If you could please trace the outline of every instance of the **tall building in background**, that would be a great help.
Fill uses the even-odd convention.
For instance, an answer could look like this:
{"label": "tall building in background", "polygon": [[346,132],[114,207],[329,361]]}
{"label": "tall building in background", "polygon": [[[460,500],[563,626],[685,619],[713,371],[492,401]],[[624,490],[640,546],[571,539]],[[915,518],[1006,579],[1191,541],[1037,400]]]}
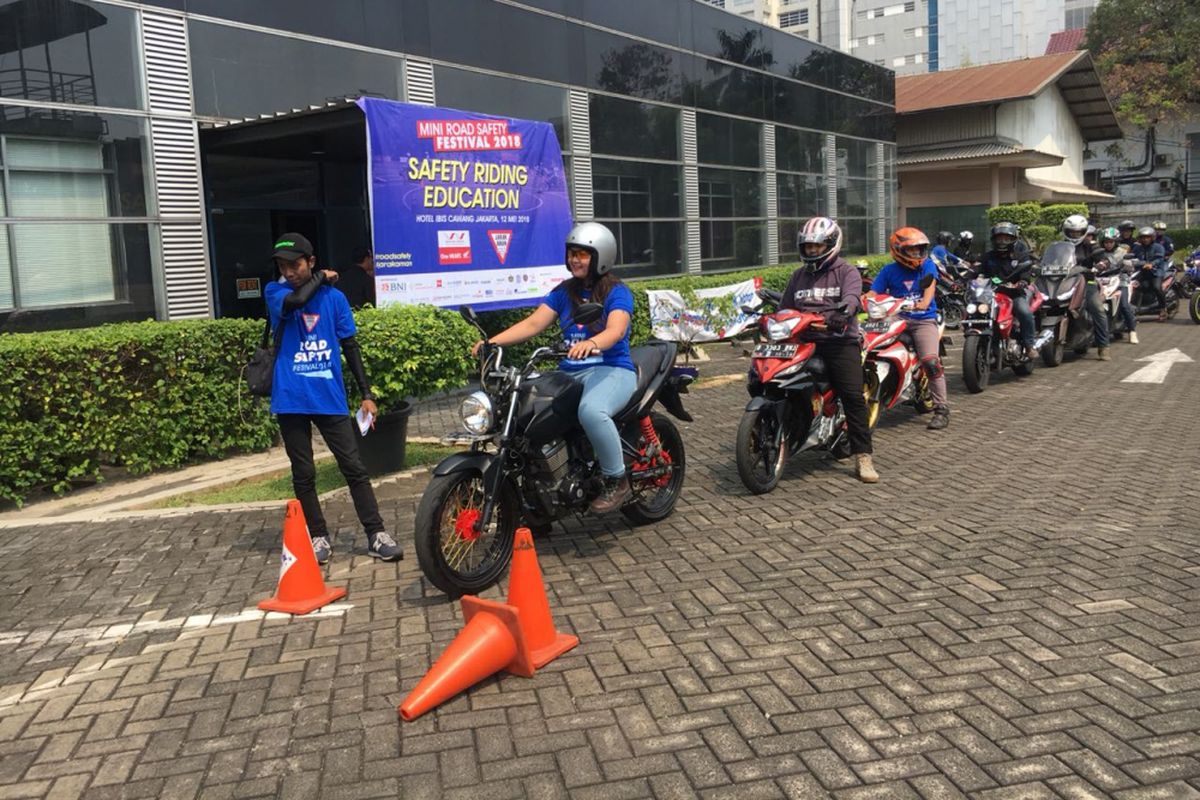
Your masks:
{"label": "tall building in background", "polygon": [[818,16],[822,0],[702,0],[709,4],[737,14],[758,23],[775,27],[805,38],[818,40]]}
{"label": "tall building in background", "polygon": [[1052,35],[1061,31],[1086,28],[1097,0],[995,0],[985,3],[974,0],[937,0],[939,21],[938,62],[940,69],[952,69],[966,66],[1035,57],[1045,54]]}

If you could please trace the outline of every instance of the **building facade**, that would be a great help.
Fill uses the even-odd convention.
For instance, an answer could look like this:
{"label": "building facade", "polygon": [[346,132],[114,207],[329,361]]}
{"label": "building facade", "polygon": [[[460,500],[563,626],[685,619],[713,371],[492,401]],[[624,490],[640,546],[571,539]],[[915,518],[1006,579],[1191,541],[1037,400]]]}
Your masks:
{"label": "building facade", "polygon": [[[892,72],[694,0],[659,0],[631,5],[583,0],[394,0],[340,0],[336,15],[320,0],[157,0],[141,3],[106,0],[18,0],[0,3],[0,14],[20,27],[0,61],[0,325],[7,330],[83,325],[122,319],[222,316],[222,298],[242,270],[262,264],[262,244],[286,228],[310,233],[325,264],[344,264],[369,229],[362,144],[314,134],[304,112],[368,95],[552,122],[560,135],[576,219],[602,219],[618,233],[621,263],[631,275],[710,271],[793,259],[797,226],[807,215],[830,214],[844,222],[848,251],[877,252],[894,217],[894,84]],[[208,148],[209,130],[260,116],[295,117],[284,150],[268,140]]]}
{"label": "building facade", "polygon": [[1051,35],[1060,31],[1086,27],[1097,0],[998,0],[982,3],[977,0],[938,0],[938,65],[941,70],[1040,56],[1044,54]]}

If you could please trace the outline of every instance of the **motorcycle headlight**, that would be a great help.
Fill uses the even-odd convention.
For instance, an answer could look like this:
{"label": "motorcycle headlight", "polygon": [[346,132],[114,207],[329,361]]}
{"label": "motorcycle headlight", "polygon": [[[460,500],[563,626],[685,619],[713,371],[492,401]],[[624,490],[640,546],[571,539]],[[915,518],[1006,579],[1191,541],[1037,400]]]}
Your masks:
{"label": "motorcycle headlight", "polygon": [[789,338],[799,322],[798,317],[781,321],[773,319],[767,319],[767,332],[768,338],[772,341],[781,341]]}
{"label": "motorcycle headlight", "polygon": [[978,306],[974,303],[968,303],[966,306],[967,313],[972,314],[976,313]]}
{"label": "motorcycle headlight", "polygon": [[977,308],[979,314],[985,314],[989,313],[989,305],[986,303],[980,303]]}
{"label": "motorcycle headlight", "polygon": [[494,418],[492,405],[488,396],[483,391],[477,391],[467,396],[462,402],[459,409],[464,428],[471,434],[486,434],[492,427]]}

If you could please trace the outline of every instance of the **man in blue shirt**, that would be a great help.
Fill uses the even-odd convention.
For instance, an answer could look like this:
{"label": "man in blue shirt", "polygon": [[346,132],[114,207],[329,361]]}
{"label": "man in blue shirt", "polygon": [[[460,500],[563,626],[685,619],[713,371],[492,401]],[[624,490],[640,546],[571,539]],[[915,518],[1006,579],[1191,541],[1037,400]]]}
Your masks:
{"label": "man in blue shirt", "polygon": [[1163,280],[1168,273],[1170,262],[1162,245],[1157,242],[1154,229],[1149,226],[1139,229],[1137,241],[1132,250],[1131,255],[1141,268],[1135,277],[1140,285],[1150,290],[1156,297],[1158,309],[1158,321],[1163,322],[1167,320],[1167,301],[1163,286]]}
{"label": "man in blue shirt", "polygon": [[927,427],[932,430],[944,429],[950,420],[944,367],[940,358],[940,329],[935,295],[938,270],[930,256],[929,239],[917,228],[905,227],[897,230],[890,238],[890,252],[895,260],[884,266],[874,279],[868,299],[877,294],[887,294],[893,297],[913,299],[914,303],[912,310],[902,313],[908,322],[906,330],[911,335],[922,367],[928,377],[930,392],[934,405],[934,413]]}
{"label": "man in blue shirt", "polygon": [[1163,247],[1165,255],[1168,259],[1173,255],[1175,248],[1173,241],[1166,233],[1167,226],[1164,221],[1159,220],[1154,222],[1153,227],[1156,233],[1155,241]]}
{"label": "man in blue shirt", "polygon": [[270,410],[276,415],[291,464],[295,495],[302,506],[318,564],[328,563],[333,551],[316,490],[316,475],[312,446],[312,425],[316,426],[334,456],[350,490],[355,510],[368,538],[368,555],[392,562],[402,557],[401,549],[384,528],[369,477],[359,455],[342,376],[341,361],[345,357],[363,399],[361,407],[364,414],[378,414],[362,364],[354,320],[346,297],[331,285],[337,281],[337,272],[316,269],[311,242],[298,233],[285,233],[276,240],[272,256],[282,278],[266,286],[264,294],[273,330],[279,343],[274,368]]}

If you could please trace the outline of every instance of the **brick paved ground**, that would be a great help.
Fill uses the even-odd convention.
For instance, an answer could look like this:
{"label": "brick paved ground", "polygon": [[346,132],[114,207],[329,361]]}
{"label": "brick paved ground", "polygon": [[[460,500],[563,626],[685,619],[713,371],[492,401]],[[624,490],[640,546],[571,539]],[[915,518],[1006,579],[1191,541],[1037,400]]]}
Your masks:
{"label": "brick paved ground", "polygon": [[[848,466],[804,456],[770,497],[750,498],[737,480],[730,443],[744,397],[740,384],[712,381],[687,399],[699,422],[685,428],[690,474],[680,510],[664,524],[634,530],[617,521],[572,521],[538,543],[557,619],[583,643],[532,679],[494,678],[414,723],[400,725],[394,709],[461,625],[457,609],[429,591],[412,559],[386,566],[366,559],[344,504],[329,508],[341,529],[329,579],[350,588],[347,601],[312,619],[263,619],[252,607],[271,590],[278,567],[280,513],[220,514],[1,531],[0,546],[0,797],[421,798],[597,797],[1078,798],[1200,798],[1200,567],[1195,412],[1200,363],[1176,366],[1164,386],[1120,384],[1140,356],[1177,346],[1200,362],[1200,328],[1179,323],[1144,326],[1140,348],[1118,345],[1116,362],[1077,361],[1018,382],[1009,372],[978,398],[965,396],[954,364],[952,427],[931,435],[905,410],[884,418],[876,443],[883,483],[869,488],[850,479]],[[381,500],[390,525],[407,535],[420,479],[389,486]]]}

